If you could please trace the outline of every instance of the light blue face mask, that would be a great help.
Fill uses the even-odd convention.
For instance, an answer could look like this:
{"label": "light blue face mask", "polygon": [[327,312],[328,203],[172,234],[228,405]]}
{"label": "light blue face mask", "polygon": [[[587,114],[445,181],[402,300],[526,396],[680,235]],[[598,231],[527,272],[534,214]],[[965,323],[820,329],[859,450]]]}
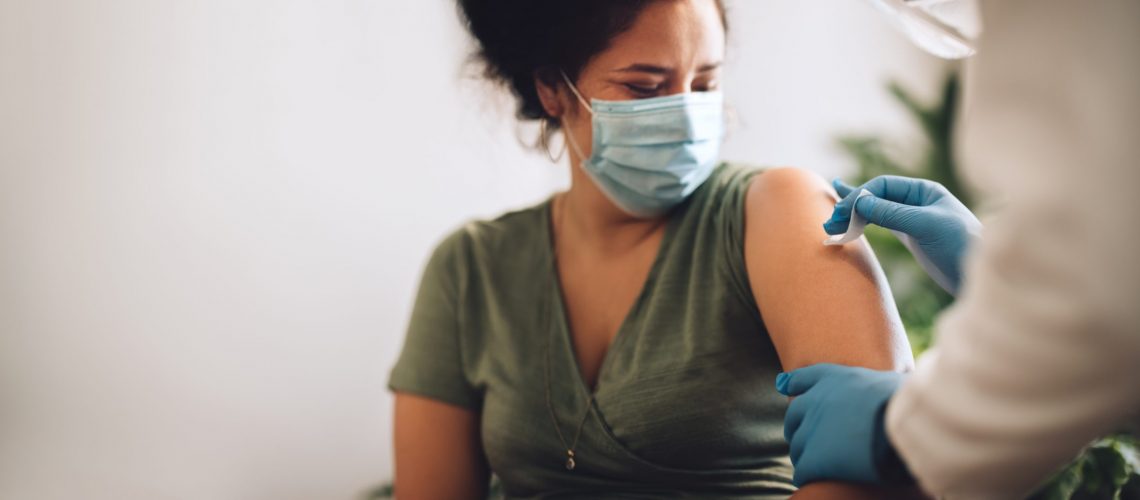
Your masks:
{"label": "light blue face mask", "polygon": [[582,160],[582,167],[606,195],[622,210],[637,217],[653,217],[663,214],[686,199],[709,177],[716,163],[723,135],[723,95],[719,92],[684,93],[661,97],[623,101],[605,101],[594,99],[588,104],[564,72],[562,76],[576,97],[592,115],[592,155],[587,159],[572,134],[564,128],[567,140]]}

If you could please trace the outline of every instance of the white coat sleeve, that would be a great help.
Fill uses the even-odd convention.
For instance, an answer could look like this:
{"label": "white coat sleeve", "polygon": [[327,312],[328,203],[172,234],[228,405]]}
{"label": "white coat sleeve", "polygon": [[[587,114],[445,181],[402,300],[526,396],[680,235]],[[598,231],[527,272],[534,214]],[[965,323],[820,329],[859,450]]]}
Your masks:
{"label": "white coat sleeve", "polygon": [[1136,424],[1140,408],[1140,177],[1140,2],[1133,0],[1003,0],[982,2],[983,33],[977,57],[966,67],[965,101],[960,140],[970,180],[1001,195],[996,217],[987,221],[983,240],[972,248],[959,301],[937,322],[935,347],[918,360],[916,369],[889,404],[886,417],[888,437],[925,491],[944,498],[1019,498],[1028,493],[1099,435]]}

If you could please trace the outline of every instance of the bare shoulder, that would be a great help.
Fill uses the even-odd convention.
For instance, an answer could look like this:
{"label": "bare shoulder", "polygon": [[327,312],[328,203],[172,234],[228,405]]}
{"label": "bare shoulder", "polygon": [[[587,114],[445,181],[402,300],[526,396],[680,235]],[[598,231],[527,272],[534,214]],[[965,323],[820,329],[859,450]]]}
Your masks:
{"label": "bare shoulder", "polygon": [[765,202],[778,202],[786,209],[798,209],[816,206],[832,206],[837,198],[832,188],[821,176],[809,170],[793,167],[781,167],[767,170],[755,176],[749,188],[748,195],[749,204],[765,208],[777,204]]}
{"label": "bare shoulder", "polygon": [[778,167],[765,170],[754,178],[751,189],[763,191],[783,192],[801,190],[831,192],[831,188],[821,176],[809,170],[795,167]]}
{"label": "bare shoulder", "polygon": [[745,204],[746,234],[762,233],[766,235],[778,234],[786,244],[802,241],[806,244],[822,241],[826,236],[822,230],[822,224],[828,217],[837,198],[833,190],[823,178],[816,173],[800,168],[784,167],[767,170],[755,177],[749,187]]}

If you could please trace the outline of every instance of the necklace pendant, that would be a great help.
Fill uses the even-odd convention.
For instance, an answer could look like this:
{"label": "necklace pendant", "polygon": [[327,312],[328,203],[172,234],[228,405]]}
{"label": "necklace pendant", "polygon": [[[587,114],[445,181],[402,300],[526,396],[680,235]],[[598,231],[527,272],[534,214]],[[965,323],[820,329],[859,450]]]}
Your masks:
{"label": "necklace pendant", "polygon": [[574,454],[572,450],[567,450],[568,456],[565,466],[567,470],[574,470],[576,466],[576,463],[574,459]]}

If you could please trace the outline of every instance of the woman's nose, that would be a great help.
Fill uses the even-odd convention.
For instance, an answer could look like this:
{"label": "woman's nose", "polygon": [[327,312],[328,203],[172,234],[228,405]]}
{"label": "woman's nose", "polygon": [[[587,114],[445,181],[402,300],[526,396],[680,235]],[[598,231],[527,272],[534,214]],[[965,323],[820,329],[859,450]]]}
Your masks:
{"label": "woman's nose", "polygon": [[665,95],[671,95],[683,93],[688,93],[693,91],[693,80],[687,79],[681,79],[669,84],[665,90]]}

